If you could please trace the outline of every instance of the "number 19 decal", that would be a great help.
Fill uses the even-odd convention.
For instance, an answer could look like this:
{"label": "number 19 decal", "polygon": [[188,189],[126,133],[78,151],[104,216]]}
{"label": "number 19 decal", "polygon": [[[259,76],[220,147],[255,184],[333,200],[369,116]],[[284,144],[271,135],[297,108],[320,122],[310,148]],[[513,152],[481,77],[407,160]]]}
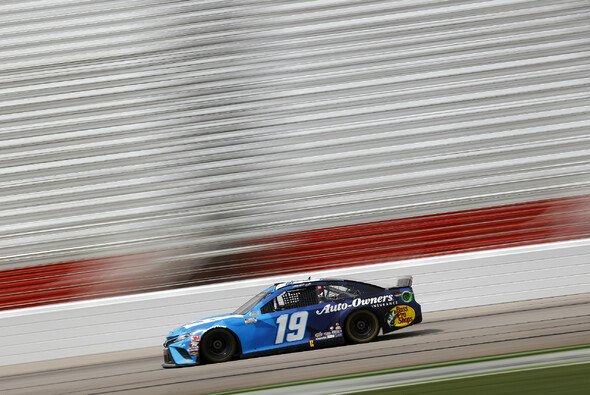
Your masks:
{"label": "number 19 decal", "polygon": [[[285,342],[285,341],[290,342],[302,340],[304,336],[308,317],[308,311],[301,311],[291,314],[284,314],[279,316],[276,321],[278,328],[275,344],[279,344]],[[287,325],[289,330],[285,338],[285,333],[287,329]]]}

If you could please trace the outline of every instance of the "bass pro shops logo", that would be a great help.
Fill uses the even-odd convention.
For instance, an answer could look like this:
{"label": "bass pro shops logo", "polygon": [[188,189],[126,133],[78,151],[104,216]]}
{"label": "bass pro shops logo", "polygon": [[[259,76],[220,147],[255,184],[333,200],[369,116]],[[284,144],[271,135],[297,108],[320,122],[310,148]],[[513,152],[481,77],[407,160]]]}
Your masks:
{"label": "bass pro shops logo", "polygon": [[405,305],[397,305],[391,309],[387,317],[387,324],[391,327],[404,327],[410,325],[414,320],[416,316],[415,310],[411,306]]}

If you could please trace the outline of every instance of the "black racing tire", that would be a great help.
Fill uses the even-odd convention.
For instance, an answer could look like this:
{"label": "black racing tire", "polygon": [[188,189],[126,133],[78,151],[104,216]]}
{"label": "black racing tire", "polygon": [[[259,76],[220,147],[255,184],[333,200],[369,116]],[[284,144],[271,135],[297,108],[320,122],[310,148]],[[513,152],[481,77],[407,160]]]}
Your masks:
{"label": "black racing tire", "polygon": [[344,334],[347,340],[352,343],[368,343],[376,338],[380,329],[379,321],[376,315],[372,312],[368,310],[355,310],[347,318],[344,325]]}
{"label": "black racing tire", "polygon": [[205,333],[199,345],[200,350],[199,354],[205,362],[214,363],[224,362],[229,360],[237,353],[237,342],[233,334],[228,330],[221,328],[217,328]]}

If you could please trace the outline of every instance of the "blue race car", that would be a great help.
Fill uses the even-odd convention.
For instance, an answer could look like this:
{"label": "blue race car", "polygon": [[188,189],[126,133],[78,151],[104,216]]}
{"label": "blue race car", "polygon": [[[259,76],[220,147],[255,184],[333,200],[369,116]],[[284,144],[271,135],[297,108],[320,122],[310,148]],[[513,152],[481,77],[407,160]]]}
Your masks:
{"label": "blue race car", "polygon": [[324,279],[275,284],[257,295],[230,315],[216,316],[196,321],[178,328],[169,333],[164,344],[164,368],[196,365],[202,362],[214,363],[227,361],[238,356],[251,356],[290,351],[310,349],[345,343],[365,343],[374,340],[381,330],[384,334],[422,322],[421,308],[414,298],[411,276],[399,279],[396,287],[384,288],[358,281]]}

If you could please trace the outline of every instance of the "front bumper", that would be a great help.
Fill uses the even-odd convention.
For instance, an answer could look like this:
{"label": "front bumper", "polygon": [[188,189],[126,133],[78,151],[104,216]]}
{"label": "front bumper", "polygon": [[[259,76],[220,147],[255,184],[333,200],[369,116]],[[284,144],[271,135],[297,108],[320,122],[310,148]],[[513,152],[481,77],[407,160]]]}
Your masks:
{"label": "front bumper", "polygon": [[189,353],[185,348],[179,347],[172,346],[163,348],[163,356],[164,362],[162,365],[163,368],[173,368],[180,367],[193,366],[198,364],[196,355],[192,356]]}

